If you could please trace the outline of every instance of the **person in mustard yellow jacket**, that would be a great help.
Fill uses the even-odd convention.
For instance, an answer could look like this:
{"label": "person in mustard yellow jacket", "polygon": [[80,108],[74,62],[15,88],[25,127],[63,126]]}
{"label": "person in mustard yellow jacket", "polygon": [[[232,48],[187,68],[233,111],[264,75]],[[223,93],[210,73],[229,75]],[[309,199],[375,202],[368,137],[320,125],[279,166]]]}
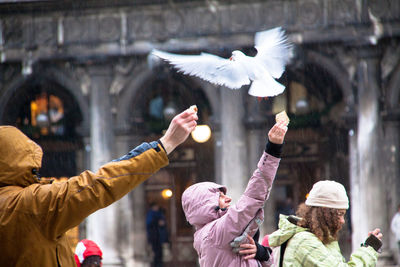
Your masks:
{"label": "person in mustard yellow jacket", "polygon": [[189,109],[177,115],[172,120],[166,133],[160,140],[149,143],[144,143],[134,149],[124,156],[104,165],[96,172],[86,171],[61,183],[43,183],[38,174],[42,159],[42,148],[13,126],[0,126],[0,266],[16,266],[65,267],[76,266],[73,253],[65,235],[66,231],[78,225],[90,214],[115,202],[160,169],[169,163],[167,155],[186,139],[196,125],[197,115],[194,110]]}

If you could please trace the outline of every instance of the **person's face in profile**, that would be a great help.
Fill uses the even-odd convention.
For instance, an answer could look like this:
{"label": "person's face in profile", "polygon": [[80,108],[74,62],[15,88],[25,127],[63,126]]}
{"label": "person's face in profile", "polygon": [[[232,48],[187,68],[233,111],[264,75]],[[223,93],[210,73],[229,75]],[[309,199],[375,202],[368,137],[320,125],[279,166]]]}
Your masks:
{"label": "person's face in profile", "polygon": [[220,190],[219,202],[219,206],[221,209],[225,209],[229,207],[232,199],[229,196],[225,195],[225,193],[221,191]]}
{"label": "person's face in profile", "polygon": [[345,217],[346,211],[345,209],[341,209],[339,210],[338,211],[338,219],[341,226],[340,229],[345,223]]}

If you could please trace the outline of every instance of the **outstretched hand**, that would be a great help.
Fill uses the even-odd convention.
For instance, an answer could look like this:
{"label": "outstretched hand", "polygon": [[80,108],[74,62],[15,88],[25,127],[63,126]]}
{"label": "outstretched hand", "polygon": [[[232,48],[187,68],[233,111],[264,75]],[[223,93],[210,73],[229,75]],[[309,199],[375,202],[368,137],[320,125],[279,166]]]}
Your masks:
{"label": "outstretched hand", "polygon": [[172,120],[164,136],[160,138],[160,142],[161,141],[165,149],[167,154],[171,153],[175,148],[186,140],[189,135],[196,127],[198,118],[197,114],[194,110],[190,108],[175,116]]}
{"label": "outstretched hand", "polygon": [[249,235],[247,235],[247,239],[249,240],[249,243],[245,243],[240,245],[240,249],[239,254],[243,256],[245,260],[255,258],[257,250],[257,247],[253,238]]}
{"label": "outstretched hand", "polygon": [[275,123],[275,124],[270,130],[268,134],[269,141],[272,143],[277,144],[283,144],[284,138],[287,131],[288,130],[287,123],[286,123],[282,121]]}

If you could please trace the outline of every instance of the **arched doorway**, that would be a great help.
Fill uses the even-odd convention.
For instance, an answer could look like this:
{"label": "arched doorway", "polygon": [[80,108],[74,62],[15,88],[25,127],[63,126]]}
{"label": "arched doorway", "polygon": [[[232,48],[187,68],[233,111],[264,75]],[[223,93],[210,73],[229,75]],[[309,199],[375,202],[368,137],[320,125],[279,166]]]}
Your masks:
{"label": "arched doorway", "polygon": [[[327,70],[311,62],[306,62],[301,69],[288,69],[283,78],[287,86],[284,93],[274,98],[272,106],[272,113],[275,114],[283,110],[287,112],[290,118],[289,131],[285,141],[284,154],[277,174],[277,178],[272,191],[275,209],[275,227],[277,227],[278,214],[293,214],[298,204],[304,202],[307,194],[315,182],[326,179],[334,180],[343,184],[349,193],[348,133],[343,116],[345,106],[342,88]],[[345,251],[351,247],[350,237],[351,225],[350,219],[348,216],[347,225],[341,235],[341,247]]]}
{"label": "arched doorway", "polygon": [[329,179],[328,175],[333,179],[337,179],[346,186],[348,186],[348,173],[338,173],[330,166],[338,164],[332,156],[338,153],[343,153],[347,154],[347,148],[346,133],[343,128],[344,124],[341,120],[341,113],[344,107],[342,99],[343,99],[341,90],[330,74],[322,68],[310,63],[305,65],[303,69],[294,71],[288,70],[285,76],[287,87],[284,93],[275,98],[272,107],[272,113],[276,113],[282,110],[286,110],[290,118],[290,130],[288,133],[288,145],[285,149],[286,154],[284,164],[291,162],[290,175],[300,174],[301,178],[296,190],[291,197],[293,197],[296,203],[303,202],[307,193],[315,182],[320,179]]}
{"label": "arched doorway", "polygon": [[[181,205],[181,196],[184,190],[193,183],[206,180],[211,181],[215,180],[214,175],[214,145],[213,134],[208,141],[201,143],[197,142],[191,137],[183,144],[178,147],[174,152],[169,155],[170,164],[149,179],[144,183],[146,210],[150,210],[152,205],[156,204],[162,212],[165,218],[168,241],[163,247],[164,257],[164,266],[195,266],[197,262],[197,255],[193,248],[193,229],[186,221]],[[201,88],[193,86],[195,84],[188,78],[165,69],[160,69],[155,73],[154,78],[147,81],[140,87],[145,88],[138,92],[133,103],[135,109],[132,122],[135,128],[149,141],[156,140],[161,137],[174,115],[194,104],[198,107],[199,124],[211,125],[210,121],[213,112],[206,96]]]}
{"label": "arched doorway", "polygon": [[69,177],[77,174],[75,151],[82,149],[81,140],[75,130],[82,120],[81,112],[79,107],[73,96],[64,88],[57,83],[47,79],[32,78],[16,89],[5,106],[1,120],[3,124],[13,125],[17,127],[41,146],[44,152],[41,171],[41,175],[47,177]]}

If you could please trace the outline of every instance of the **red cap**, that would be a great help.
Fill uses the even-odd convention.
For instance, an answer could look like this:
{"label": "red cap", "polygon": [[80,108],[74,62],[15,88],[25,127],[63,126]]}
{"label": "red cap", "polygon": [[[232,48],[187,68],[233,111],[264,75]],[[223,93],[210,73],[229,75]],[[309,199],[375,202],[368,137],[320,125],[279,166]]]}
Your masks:
{"label": "red cap", "polygon": [[95,255],[100,256],[101,259],[102,257],[102,252],[101,250],[96,243],[92,241],[87,239],[83,239],[77,244],[75,252],[75,260],[78,267],[80,267],[82,262],[89,256],[91,256]]}

